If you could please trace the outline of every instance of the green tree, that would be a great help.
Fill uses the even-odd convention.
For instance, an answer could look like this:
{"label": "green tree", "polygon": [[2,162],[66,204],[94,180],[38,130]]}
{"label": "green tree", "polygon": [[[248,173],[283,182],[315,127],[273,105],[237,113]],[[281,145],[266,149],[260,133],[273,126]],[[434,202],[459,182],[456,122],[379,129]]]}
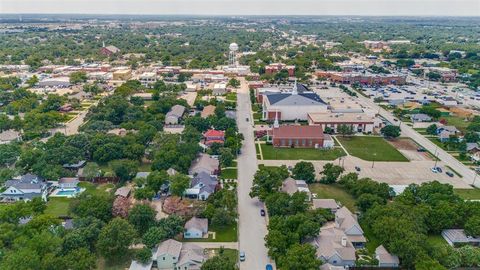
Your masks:
{"label": "green tree", "polygon": [[150,227],[143,236],[142,239],[143,244],[144,244],[149,248],[153,248],[162,241],[166,239],[167,239],[167,233],[163,228],[159,227]]}
{"label": "green tree", "polygon": [[400,127],[392,125],[388,125],[384,127],[383,127],[380,131],[383,135],[384,136],[388,138],[396,138],[400,136],[400,131],[401,133]]}
{"label": "green tree", "polygon": [[76,84],[88,81],[87,80],[87,74],[84,72],[81,71],[77,72],[72,72],[70,75],[70,83],[75,84]]}
{"label": "green tree", "polygon": [[152,256],[152,252],[150,248],[146,247],[144,247],[136,252],[135,256],[136,260],[142,263],[147,263],[150,261],[151,261]]}
{"label": "green tree", "polygon": [[437,125],[435,124],[431,124],[433,125],[429,125],[426,130],[426,133],[430,135],[436,135],[437,133]]}
{"label": "green tree", "polygon": [[81,248],[74,250],[66,254],[64,258],[66,262],[71,262],[68,264],[68,268],[74,270],[86,270],[95,269],[96,267],[96,258],[94,254],[87,249],[85,248]]}
{"label": "green tree", "polygon": [[171,194],[176,196],[183,197],[185,190],[189,187],[190,183],[190,178],[187,176],[183,174],[178,173],[172,176],[171,175],[170,184],[170,190]]}
{"label": "green tree", "polygon": [[101,173],[100,167],[97,163],[93,162],[88,162],[83,169],[83,177],[87,178],[86,179],[91,181],[93,178],[98,177],[102,174]]}
{"label": "green tree", "polygon": [[225,270],[235,270],[237,269],[236,264],[236,262],[225,255],[221,253],[220,254],[209,259],[202,265],[200,269],[203,270],[216,270],[220,269]]}
{"label": "green tree", "polygon": [[367,193],[366,193],[359,196],[356,202],[356,205],[360,211],[364,212],[366,211],[377,204],[384,204],[385,202],[385,200],[378,196],[373,194]]}
{"label": "green tree", "polygon": [[115,176],[119,177],[121,181],[125,181],[130,180],[134,178],[138,170],[138,162],[130,160],[115,160],[110,162],[109,165],[115,174]]}
{"label": "green tree", "polygon": [[287,168],[284,166],[280,167],[260,167],[254,176],[253,183],[250,194],[251,197],[259,197],[263,202],[269,194],[279,189],[281,185],[283,180],[287,178],[289,174]]}
{"label": "green tree", "polygon": [[150,200],[155,196],[155,192],[150,188],[148,187],[144,187],[146,188],[140,188],[135,190],[134,194],[134,198],[138,200]]}
{"label": "green tree", "polygon": [[231,149],[227,148],[220,148],[219,151],[220,156],[219,159],[222,166],[223,167],[227,167],[231,166],[234,158],[234,156],[232,153]]}
{"label": "green tree", "polygon": [[315,169],[313,165],[313,163],[309,162],[308,162],[303,161],[296,163],[292,171],[292,177],[295,179],[300,180],[304,180],[308,183],[313,183],[315,180]]}
{"label": "green tree", "polygon": [[160,191],[161,187],[166,181],[169,177],[166,171],[162,170],[163,171],[153,171],[147,176],[146,183],[147,187],[154,191],[156,193]]}
{"label": "green tree", "polygon": [[139,235],[143,235],[147,230],[155,224],[155,220],[156,212],[152,207],[146,204],[137,204],[129,211],[128,218],[129,222],[134,226],[137,231]]}
{"label": "green tree", "polygon": [[34,75],[26,81],[26,85],[27,84],[31,87],[35,86],[39,81],[38,77],[35,75]]}
{"label": "green tree", "polygon": [[126,254],[130,245],[132,244],[136,234],[134,227],[125,220],[121,218],[115,218],[108,223],[101,231],[98,239],[97,246],[99,253],[107,259],[111,260],[120,258]]}
{"label": "green tree", "polygon": [[335,165],[332,163],[328,163],[323,166],[323,171],[320,173],[323,175],[321,179],[321,182],[329,184],[335,183],[336,182],[338,178],[344,170],[343,168],[337,165]]}
{"label": "green tree", "polygon": [[240,81],[235,78],[231,78],[228,83],[228,86],[230,86],[234,88],[238,88],[240,85]]}
{"label": "green tree", "polygon": [[99,219],[103,221],[107,221],[111,219],[112,214],[112,208],[113,200],[110,194],[91,194],[84,192],[72,200],[70,204],[70,211],[80,217],[93,217]]}
{"label": "green tree", "polygon": [[348,136],[354,134],[353,126],[349,125],[342,124],[337,127],[337,132],[343,136],[343,137]]}
{"label": "green tree", "polygon": [[464,226],[465,232],[467,235],[475,237],[479,237],[480,235],[480,217],[478,216],[471,216],[466,222]]}
{"label": "green tree", "polygon": [[317,259],[316,253],[316,249],[312,245],[308,244],[295,244],[289,248],[285,256],[279,260],[279,265],[281,269],[290,270],[309,270],[318,269],[321,264],[321,260]]}

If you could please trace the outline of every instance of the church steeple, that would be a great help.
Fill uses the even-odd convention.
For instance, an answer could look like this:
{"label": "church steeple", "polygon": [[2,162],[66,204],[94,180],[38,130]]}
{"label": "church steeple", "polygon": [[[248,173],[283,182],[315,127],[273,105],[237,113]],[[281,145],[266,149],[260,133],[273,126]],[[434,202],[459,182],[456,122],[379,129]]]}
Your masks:
{"label": "church steeple", "polygon": [[275,118],[273,126],[274,128],[278,128],[279,126],[278,115],[278,111],[275,111]]}
{"label": "church steeple", "polygon": [[292,91],[292,95],[294,95],[298,94],[297,79],[295,79],[294,85]]}

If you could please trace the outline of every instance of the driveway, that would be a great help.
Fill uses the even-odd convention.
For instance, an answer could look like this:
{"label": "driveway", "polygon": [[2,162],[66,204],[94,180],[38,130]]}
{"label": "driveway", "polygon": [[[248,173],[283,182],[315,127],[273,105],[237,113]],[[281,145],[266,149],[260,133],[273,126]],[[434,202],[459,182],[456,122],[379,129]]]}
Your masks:
{"label": "driveway", "polygon": [[[249,96],[249,89],[245,80],[240,77],[241,86],[237,93],[237,115],[242,116],[237,118],[237,124],[240,132],[244,135],[245,139],[241,150],[242,154],[237,158],[238,168],[238,201],[239,223],[239,250],[245,252],[246,256],[246,260],[240,263],[240,270],[257,270],[264,269],[267,264],[272,262],[267,253],[267,248],[265,247],[264,238],[267,233],[267,222],[265,218],[260,216],[260,210],[264,205],[256,198],[252,199],[249,195],[253,180],[253,177],[258,167],[254,142],[252,122],[251,104]],[[250,121],[246,122],[245,115],[250,115]]]}

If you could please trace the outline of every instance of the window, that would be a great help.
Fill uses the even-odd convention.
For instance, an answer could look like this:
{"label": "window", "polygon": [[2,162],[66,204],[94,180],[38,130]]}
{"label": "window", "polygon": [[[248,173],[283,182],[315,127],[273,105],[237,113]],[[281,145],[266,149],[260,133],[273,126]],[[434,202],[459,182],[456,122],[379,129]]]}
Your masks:
{"label": "window", "polygon": [[306,139],[302,139],[302,146],[306,146]]}
{"label": "window", "polygon": [[165,259],[167,258],[163,257],[163,261],[167,260]]}

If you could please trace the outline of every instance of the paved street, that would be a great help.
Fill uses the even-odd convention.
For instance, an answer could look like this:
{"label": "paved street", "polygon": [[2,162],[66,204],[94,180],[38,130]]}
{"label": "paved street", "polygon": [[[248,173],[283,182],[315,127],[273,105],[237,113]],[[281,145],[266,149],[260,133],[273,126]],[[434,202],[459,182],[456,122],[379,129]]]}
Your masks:
{"label": "paved street", "polygon": [[[257,169],[257,162],[254,142],[251,111],[251,105],[248,86],[243,78],[241,78],[241,87],[238,91],[237,122],[240,132],[244,134],[245,139],[244,144],[241,150],[242,154],[238,158],[238,201],[239,223],[239,250],[245,252],[246,256],[246,260],[240,263],[240,270],[260,270],[265,269],[266,264],[271,262],[267,254],[267,250],[264,244],[264,238],[267,232],[267,227],[266,219],[260,216],[260,210],[263,204],[257,199],[250,198],[249,193],[252,185],[253,177]],[[248,116],[249,122],[245,121]]]}
{"label": "paved street", "polygon": [[[449,166],[454,170],[463,176],[462,180],[467,184],[472,184],[474,181],[475,175],[474,171],[470,169],[441,148],[438,147],[432,142],[416,131],[411,127],[402,122],[396,122],[393,120],[394,116],[389,112],[380,107],[376,104],[370,99],[359,95],[359,97],[362,101],[373,109],[378,111],[380,115],[390,122],[395,124],[398,123],[400,126],[402,131],[402,135],[411,138],[423,147],[432,153],[436,152],[439,159]],[[475,187],[480,187],[480,178],[475,181]]]}

